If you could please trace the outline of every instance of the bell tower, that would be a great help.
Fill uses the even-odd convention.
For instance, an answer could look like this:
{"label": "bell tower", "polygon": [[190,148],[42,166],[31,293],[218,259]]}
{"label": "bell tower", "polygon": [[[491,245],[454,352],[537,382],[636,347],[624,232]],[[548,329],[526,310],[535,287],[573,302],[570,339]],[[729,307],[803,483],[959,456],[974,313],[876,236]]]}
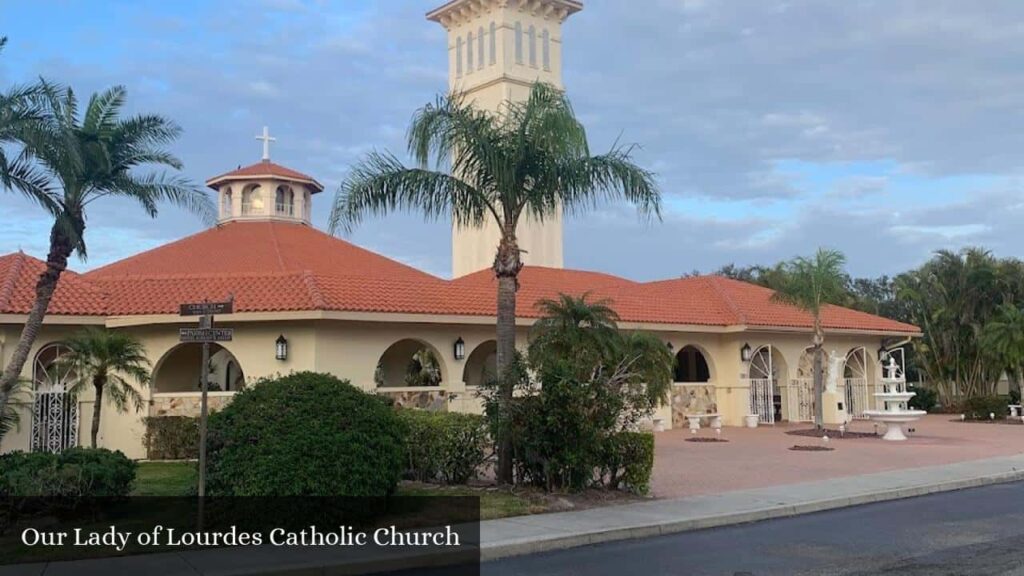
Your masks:
{"label": "bell tower", "polygon": [[[541,81],[562,88],[561,64],[562,46],[561,24],[571,15],[582,9],[582,4],[574,0],[453,0],[427,14],[427,18],[442,25],[448,31],[449,90],[463,93],[474,105],[487,110],[497,110],[505,101],[525,101],[534,82]],[[524,216],[516,232],[525,264],[559,268],[563,267],[563,216],[559,214],[540,223]],[[462,228],[452,225],[452,277],[459,277],[492,266],[500,234],[492,221],[479,228]]]}

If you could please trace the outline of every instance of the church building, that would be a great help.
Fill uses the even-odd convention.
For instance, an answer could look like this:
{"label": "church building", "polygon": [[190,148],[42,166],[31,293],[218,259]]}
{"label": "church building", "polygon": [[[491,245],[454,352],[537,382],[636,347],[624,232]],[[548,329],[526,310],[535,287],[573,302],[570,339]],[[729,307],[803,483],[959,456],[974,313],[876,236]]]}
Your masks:
{"label": "church building", "polygon": [[[105,405],[98,443],[134,458],[146,458],[144,417],[198,415],[202,369],[209,373],[211,410],[222,408],[234,395],[260,378],[306,370],[332,373],[365,390],[390,396],[400,405],[433,410],[480,412],[476,388],[495,371],[496,282],[490,269],[498,236],[492,227],[452,230],[452,279],[439,278],[315,229],[310,221],[324,188],[315,177],[270,161],[269,134],[263,132],[264,154],[260,161],[206,180],[218,199],[219,221],[212,228],[82,274],[68,270],[62,277],[23,374],[30,388],[18,400],[22,425],[3,439],[0,450],[56,450],[88,442],[93,399],[90,391],[74,398],[65,391],[74,375],[52,370],[66,336],[87,325],[129,332],[144,344],[152,363],[152,385],[142,391],[146,409],[122,414]],[[525,348],[538,299],[589,292],[594,299],[610,299],[624,329],[643,329],[657,334],[678,358],[671,401],[647,424],[657,429],[685,426],[687,414],[720,414],[726,425],[743,425],[751,414],[762,425],[783,421],[812,421],[814,411],[810,353],[812,317],[802,311],[773,301],[765,288],[717,276],[689,277],[642,283],[601,272],[564,268],[561,217],[540,222],[524,221],[518,234],[526,255],[517,298],[518,343]],[[450,89],[463,92],[478,106],[493,109],[505,101],[524,98],[537,79],[561,86],[562,24],[583,6],[574,0],[454,0],[426,14],[447,30]],[[871,398],[881,375],[880,360],[921,332],[916,327],[832,305],[825,310],[826,348],[832,355],[823,406],[827,423],[842,422],[874,407]],[[0,256],[0,368],[9,360],[34,299],[34,286],[45,263],[21,252]],[[210,364],[202,367],[200,344],[179,342],[179,328],[196,326],[196,318],[179,315],[181,303],[233,299],[233,313],[217,316],[217,327],[233,328],[233,339],[213,345]]]}

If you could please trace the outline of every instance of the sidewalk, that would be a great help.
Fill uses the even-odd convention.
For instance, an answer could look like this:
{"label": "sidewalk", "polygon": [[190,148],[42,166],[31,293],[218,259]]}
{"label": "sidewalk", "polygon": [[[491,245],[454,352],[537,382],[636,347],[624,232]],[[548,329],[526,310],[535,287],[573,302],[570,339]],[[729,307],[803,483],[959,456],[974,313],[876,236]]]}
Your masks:
{"label": "sidewalk", "polygon": [[1024,454],[1014,456],[962,462],[937,466],[906,469],[817,481],[671,499],[655,500],[619,506],[549,514],[516,517],[483,522],[481,526],[482,558],[487,560],[611,541],[646,537],[789,516],[849,506],[1024,479]]}
{"label": "sidewalk", "polygon": [[[618,540],[646,537],[781,517],[1004,482],[1024,480],[1024,453],[1019,455],[783,485],[671,499],[653,500],[619,506],[485,521],[480,526],[481,558],[487,560]],[[220,549],[17,566],[0,566],[0,576],[101,575],[131,573],[159,576],[257,574],[322,575],[359,573],[360,568],[382,559],[376,554],[329,548],[282,550],[224,548]],[[387,556],[395,569],[403,568],[402,552]]]}

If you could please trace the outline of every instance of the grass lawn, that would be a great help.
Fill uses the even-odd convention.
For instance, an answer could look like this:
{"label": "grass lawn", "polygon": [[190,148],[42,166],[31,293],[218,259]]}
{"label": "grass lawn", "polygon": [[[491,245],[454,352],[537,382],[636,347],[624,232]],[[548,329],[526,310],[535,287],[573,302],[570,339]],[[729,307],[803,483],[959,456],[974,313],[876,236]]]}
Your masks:
{"label": "grass lawn", "polygon": [[[544,512],[549,509],[548,503],[535,492],[492,488],[480,488],[461,486],[446,487],[433,485],[404,483],[399,488],[398,494],[406,496],[475,496],[480,498],[481,514],[482,519],[490,519]],[[195,462],[139,462],[134,496],[178,496],[195,494],[197,478]]]}

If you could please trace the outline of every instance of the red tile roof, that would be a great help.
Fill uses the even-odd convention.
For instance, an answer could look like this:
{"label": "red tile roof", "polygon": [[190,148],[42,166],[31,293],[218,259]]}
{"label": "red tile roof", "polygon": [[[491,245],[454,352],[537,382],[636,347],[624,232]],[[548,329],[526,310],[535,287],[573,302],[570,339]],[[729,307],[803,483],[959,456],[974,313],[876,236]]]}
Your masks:
{"label": "red tile roof", "polygon": [[231,171],[221,175],[208,179],[206,185],[215,189],[223,182],[236,180],[249,179],[266,176],[297,181],[312,185],[318,192],[323,190],[323,186],[312,177],[268,160],[263,161]]}
{"label": "red tile roof", "polygon": [[[45,262],[20,252],[0,256],[0,314],[28,314],[35,303],[35,287],[39,277],[45,269]],[[104,315],[106,308],[106,296],[102,290],[83,279],[81,275],[70,271],[64,271],[48,307],[48,315]]]}
{"label": "red tile roof", "polygon": [[[55,299],[56,309],[110,315],[175,314],[181,302],[234,295],[236,312],[325,310],[469,316],[495,316],[497,283],[489,269],[452,280],[441,279],[298,223],[271,222],[231,222],[91,271],[83,277],[69,272]],[[528,266],[521,271],[516,311],[521,318],[537,318],[536,301],[563,293],[578,295],[589,292],[594,299],[609,299],[622,321],[678,325],[772,327],[806,329],[811,327],[811,316],[797,309],[771,300],[772,290],[717,276],[692,277],[642,283],[603,273]],[[914,326],[831,305],[824,313],[825,328],[915,335],[919,330]],[[8,260],[18,258],[41,270],[42,263],[21,254],[0,258],[0,280],[10,277]],[[27,311],[32,295],[30,290],[19,292],[20,310]],[[9,299],[0,283],[0,313]]]}

